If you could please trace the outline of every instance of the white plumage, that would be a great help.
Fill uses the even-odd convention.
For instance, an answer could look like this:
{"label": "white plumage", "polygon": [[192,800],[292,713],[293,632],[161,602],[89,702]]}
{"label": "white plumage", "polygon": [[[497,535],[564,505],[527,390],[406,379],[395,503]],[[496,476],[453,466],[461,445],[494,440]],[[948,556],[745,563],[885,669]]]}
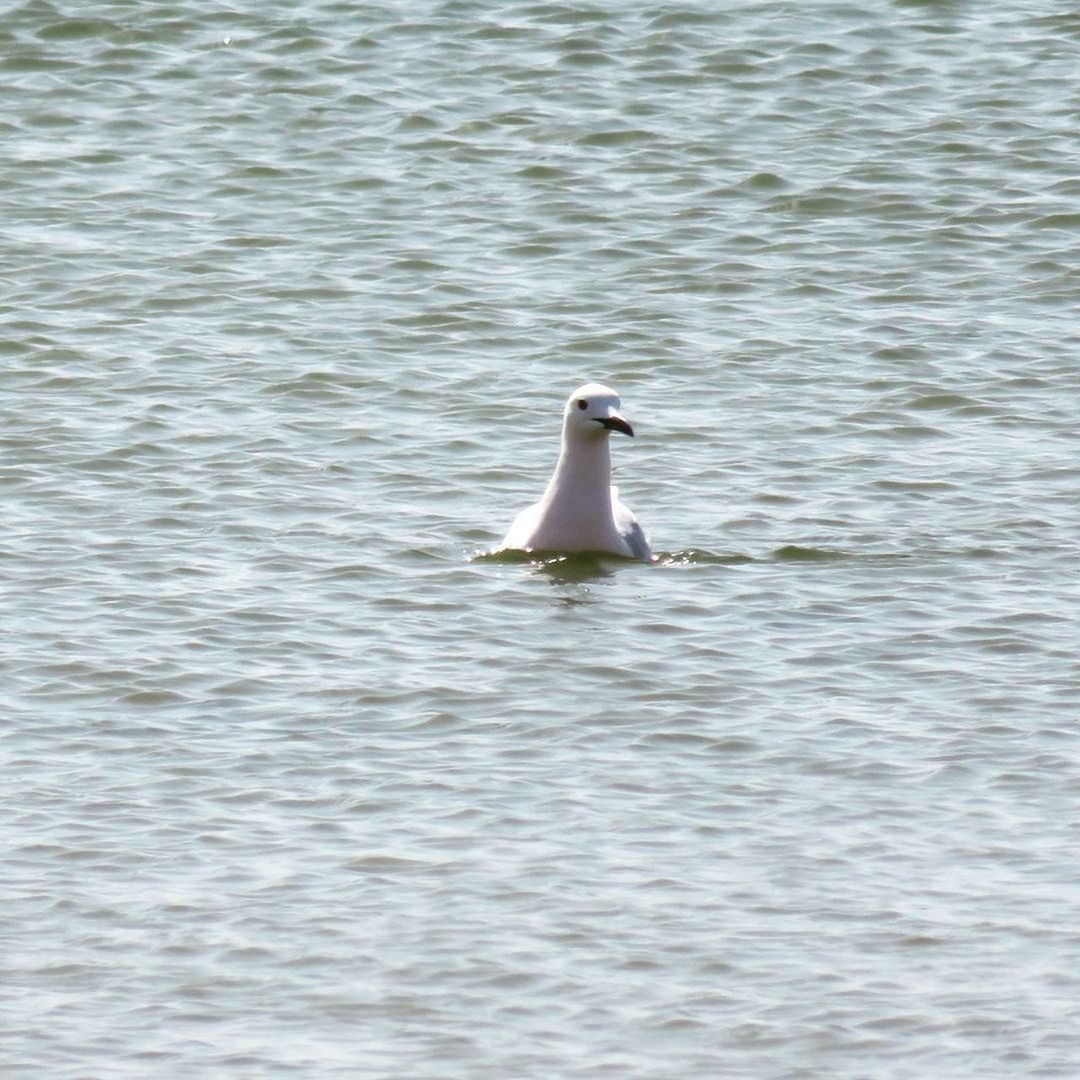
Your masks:
{"label": "white plumage", "polygon": [[540,501],[519,513],[500,546],[504,549],[558,552],[603,552],[646,561],[654,560],[647,538],[632,512],[618,499],[618,489],[611,485],[609,437],[613,430],[632,436],[633,428],[619,413],[620,399],[610,388],[592,382],[577,389],[568,399],[564,414],[561,451],[555,470]]}

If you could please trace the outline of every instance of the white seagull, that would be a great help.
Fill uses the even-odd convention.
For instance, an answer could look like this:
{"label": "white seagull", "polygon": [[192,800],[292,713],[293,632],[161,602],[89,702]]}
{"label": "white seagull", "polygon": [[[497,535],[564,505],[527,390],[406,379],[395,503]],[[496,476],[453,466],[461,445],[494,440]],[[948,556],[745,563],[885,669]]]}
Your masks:
{"label": "white seagull", "polygon": [[609,437],[613,430],[633,437],[633,427],[619,414],[620,399],[614,391],[604,385],[589,383],[576,389],[567,402],[564,414],[561,452],[553,474],[540,501],[519,513],[502,542],[501,549],[571,553],[582,552],[603,552],[650,562],[654,560],[646,535],[632,512],[618,499],[618,489],[611,485]]}

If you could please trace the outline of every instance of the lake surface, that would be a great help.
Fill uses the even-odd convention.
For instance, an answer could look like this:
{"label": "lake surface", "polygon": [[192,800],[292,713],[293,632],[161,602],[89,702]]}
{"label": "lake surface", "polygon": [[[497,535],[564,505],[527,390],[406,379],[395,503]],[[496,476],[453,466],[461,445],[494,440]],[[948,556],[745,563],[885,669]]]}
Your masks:
{"label": "lake surface", "polygon": [[[1080,16],[1052,2],[472,2],[19,2],[0,21],[0,492],[0,744],[4,758],[0,1071],[14,1078],[279,1077],[441,1080],[1077,1077],[1080,1072],[1080,568],[1080,57]],[[567,394],[593,378],[615,386],[638,437],[612,439],[618,486],[649,532],[660,563],[478,559],[547,483]]]}

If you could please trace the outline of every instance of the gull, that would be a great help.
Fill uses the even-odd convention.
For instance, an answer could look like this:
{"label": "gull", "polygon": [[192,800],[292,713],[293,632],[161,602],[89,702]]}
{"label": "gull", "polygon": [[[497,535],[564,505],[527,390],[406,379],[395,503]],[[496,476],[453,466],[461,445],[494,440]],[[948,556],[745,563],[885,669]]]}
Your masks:
{"label": "gull", "polygon": [[500,549],[567,553],[602,552],[649,562],[655,561],[647,537],[634,515],[618,498],[618,489],[610,484],[611,474],[609,437],[612,430],[633,437],[632,425],[619,413],[620,399],[611,388],[591,382],[578,388],[568,399],[564,412],[561,452],[553,474],[540,501],[519,513],[503,540]]}

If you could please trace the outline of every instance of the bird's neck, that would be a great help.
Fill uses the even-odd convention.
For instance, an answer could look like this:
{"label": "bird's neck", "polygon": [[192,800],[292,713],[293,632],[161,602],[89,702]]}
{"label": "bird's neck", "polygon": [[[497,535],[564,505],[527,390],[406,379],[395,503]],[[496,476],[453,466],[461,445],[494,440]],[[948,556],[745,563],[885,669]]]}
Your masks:
{"label": "bird's neck", "polygon": [[580,440],[571,440],[564,436],[561,452],[547,491],[548,500],[554,499],[568,492],[574,492],[576,498],[601,501],[602,506],[608,502],[611,477],[609,441],[607,437]]}

